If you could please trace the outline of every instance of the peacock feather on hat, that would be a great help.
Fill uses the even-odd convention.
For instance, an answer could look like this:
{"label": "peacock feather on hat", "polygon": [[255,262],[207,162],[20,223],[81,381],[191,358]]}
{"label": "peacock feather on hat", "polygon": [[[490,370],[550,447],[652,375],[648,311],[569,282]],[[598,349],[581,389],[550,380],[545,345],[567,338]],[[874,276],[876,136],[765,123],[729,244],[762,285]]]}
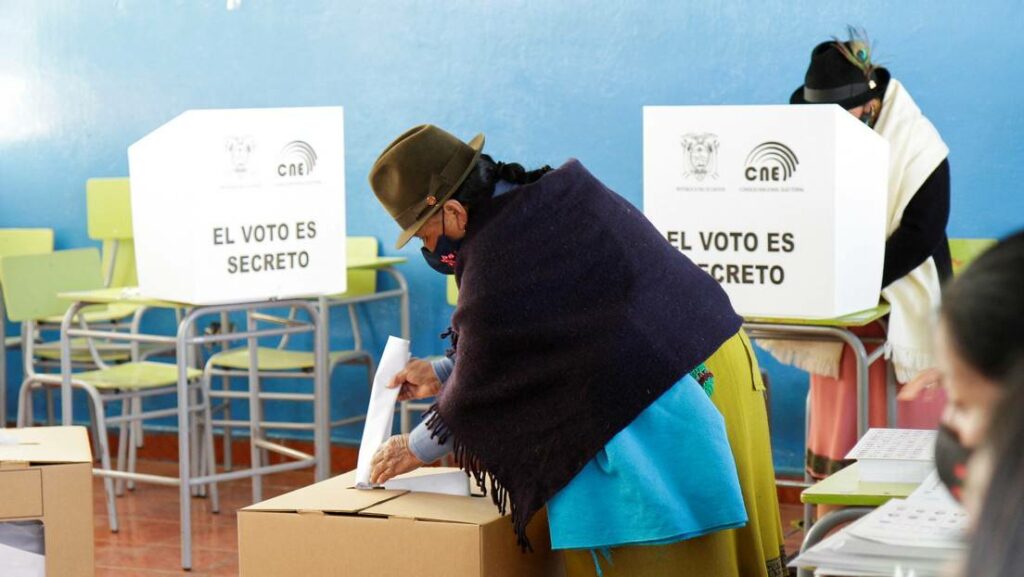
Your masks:
{"label": "peacock feather on hat", "polygon": [[833,35],[834,44],[838,51],[851,63],[863,72],[871,88],[875,88],[875,82],[872,77],[876,66],[872,59],[872,46],[865,29],[847,25],[847,32],[849,39],[844,42]]}

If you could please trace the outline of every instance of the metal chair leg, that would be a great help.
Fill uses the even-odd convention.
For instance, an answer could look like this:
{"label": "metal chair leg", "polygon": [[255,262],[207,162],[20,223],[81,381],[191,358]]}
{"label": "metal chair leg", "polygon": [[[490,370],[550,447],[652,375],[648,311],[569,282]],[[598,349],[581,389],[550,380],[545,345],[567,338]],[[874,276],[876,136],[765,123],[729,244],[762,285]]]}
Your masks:
{"label": "metal chair leg", "polygon": [[[805,401],[805,441],[804,445],[805,449],[802,458],[806,461],[810,438],[810,428],[811,408],[810,393],[809,391]],[[804,504],[803,527],[805,536],[808,535],[814,523],[815,512],[815,507],[811,504]],[[804,481],[808,483],[814,482],[806,462],[803,464],[804,472]]]}
{"label": "metal chair leg", "polygon": [[[226,471],[231,471],[233,467],[233,463],[232,459],[233,455],[233,428],[229,425],[225,424],[223,427],[223,433],[222,437],[224,454],[224,467]],[[227,398],[223,407],[225,420],[230,421],[232,418],[232,399]],[[231,385],[230,377],[224,375],[221,380],[223,391],[230,391]]]}
{"label": "metal chair leg", "polygon": [[[130,438],[129,432],[133,427],[133,421],[123,421],[119,427],[119,438],[117,464],[118,471],[125,471],[129,443],[135,440]],[[132,411],[132,399],[124,399],[121,401],[122,409],[122,416],[127,417],[131,415]],[[119,497],[123,496],[125,487],[125,482],[122,478],[115,481],[115,495]]]}
{"label": "metal chair leg", "polygon": [[[99,433],[97,429],[98,416],[96,413],[93,405],[90,402],[87,406],[90,414],[89,424],[89,428],[92,440],[93,453],[94,461],[101,459]],[[46,388],[49,390],[56,388],[51,386]]]}
{"label": "metal chair leg", "polygon": [[16,423],[18,428],[30,426],[34,425],[32,390],[34,382],[31,378],[27,378],[23,382],[19,391],[17,420]]}
{"label": "metal chair leg", "polygon": [[[216,475],[216,460],[213,439],[212,412],[212,400],[209,395],[209,381],[204,379],[202,385],[203,386],[202,393],[204,405],[203,414],[203,441],[205,445],[206,475]],[[220,513],[219,491],[217,483],[213,482],[208,485],[212,513]]]}
{"label": "metal chair leg", "polygon": [[[130,473],[135,473],[137,464],[137,451],[142,445],[141,441],[142,419],[132,422],[133,426],[130,430],[130,440],[128,444],[128,468]],[[143,398],[135,398],[131,400],[131,408],[134,416],[140,416],[143,411]],[[134,480],[128,480],[125,487],[130,491],[134,491],[136,486]]]}
{"label": "metal chair leg", "polygon": [[[197,416],[192,409],[198,405],[197,392],[194,387],[190,387],[188,397],[190,421],[189,425],[191,442],[189,448],[189,457],[191,466],[191,470],[196,472],[201,475],[199,448],[201,444],[201,438],[198,433],[199,428]],[[193,497],[202,496],[202,488],[194,485],[191,489],[191,493]]]}
{"label": "metal chair leg", "polygon": [[[96,416],[96,426],[100,439],[101,465],[104,470],[112,470],[104,408],[102,399],[94,389],[84,388],[90,400],[90,404],[93,408],[93,412]],[[116,506],[114,486],[113,479],[104,476],[104,483],[106,495],[108,514],[111,532],[118,533],[119,527]]]}

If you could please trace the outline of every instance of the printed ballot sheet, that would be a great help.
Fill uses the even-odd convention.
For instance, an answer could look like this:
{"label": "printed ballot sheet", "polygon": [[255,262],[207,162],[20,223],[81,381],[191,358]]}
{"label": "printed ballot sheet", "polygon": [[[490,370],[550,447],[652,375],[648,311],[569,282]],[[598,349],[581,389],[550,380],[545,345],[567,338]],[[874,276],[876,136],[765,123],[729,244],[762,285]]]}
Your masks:
{"label": "printed ballot sheet", "polygon": [[862,522],[850,527],[850,533],[859,538],[901,548],[950,549],[964,547],[967,524],[967,516],[962,508],[932,501],[892,499],[864,518]]}
{"label": "printed ballot sheet", "polygon": [[846,455],[846,459],[865,460],[895,460],[918,461],[932,461],[937,433],[935,430],[885,429],[872,428],[861,438],[853,449]]}
{"label": "printed ballot sheet", "polygon": [[402,370],[410,359],[410,342],[391,335],[387,342],[374,379],[358,457],[356,482],[358,488],[373,488],[370,479],[373,457],[380,445],[391,435],[393,423],[395,406],[400,388],[387,388],[388,384],[398,372]]}

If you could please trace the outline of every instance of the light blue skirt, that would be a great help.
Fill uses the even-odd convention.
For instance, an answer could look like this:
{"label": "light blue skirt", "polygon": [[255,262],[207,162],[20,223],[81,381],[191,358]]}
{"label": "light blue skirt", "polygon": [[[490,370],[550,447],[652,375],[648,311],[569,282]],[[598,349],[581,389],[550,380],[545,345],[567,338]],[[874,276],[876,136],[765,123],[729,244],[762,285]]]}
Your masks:
{"label": "light blue skirt", "polygon": [[627,545],[663,545],[745,525],[747,517],[723,418],[698,382],[688,374],[641,413],[633,422],[620,432],[547,504],[552,546],[556,549],[601,549]]}

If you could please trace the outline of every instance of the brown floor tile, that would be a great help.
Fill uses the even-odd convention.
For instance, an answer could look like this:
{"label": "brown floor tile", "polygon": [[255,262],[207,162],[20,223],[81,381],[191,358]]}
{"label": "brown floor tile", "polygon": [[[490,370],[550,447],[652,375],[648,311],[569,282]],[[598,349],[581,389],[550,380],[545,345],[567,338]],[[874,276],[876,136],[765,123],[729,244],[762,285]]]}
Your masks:
{"label": "brown floor tile", "polygon": [[[142,483],[116,500],[120,529],[118,533],[110,533],[103,481],[97,478],[94,482],[94,510],[97,577],[119,577],[126,576],[155,577],[184,574],[180,568],[180,522],[179,493],[177,488]],[[217,577],[238,576],[236,510],[252,504],[251,483],[248,479],[219,484],[222,512],[213,515],[209,498],[191,498],[193,531],[193,569],[189,575]],[[313,482],[313,471],[298,471],[264,477],[264,499],[285,493]],[[139,472],[169,476],[177,473],[177,466],[175,462],[139,461]]]}
{"label": "brown floor tile", "polygon": [[[148,545],[144,546],[120,547],[105,547],[96,551],[95,562],[96,567],[125,568],[140,568],[170,570],[179,570],[181,561],[180,556],[180,548],[176,545],[169,546]],[[231,552],[197,549],[193,549],[193,563],[196,570],[203,571],[211,571],[232,562],[237,556],[237,552]]]}
{"label": "brown floor tile", "polygon": [[785,543],[785,548],[787,555],[792,556],[798,553],[804,536],[802,525],[803,517],[803,505],[782,504],[780,507]]}

